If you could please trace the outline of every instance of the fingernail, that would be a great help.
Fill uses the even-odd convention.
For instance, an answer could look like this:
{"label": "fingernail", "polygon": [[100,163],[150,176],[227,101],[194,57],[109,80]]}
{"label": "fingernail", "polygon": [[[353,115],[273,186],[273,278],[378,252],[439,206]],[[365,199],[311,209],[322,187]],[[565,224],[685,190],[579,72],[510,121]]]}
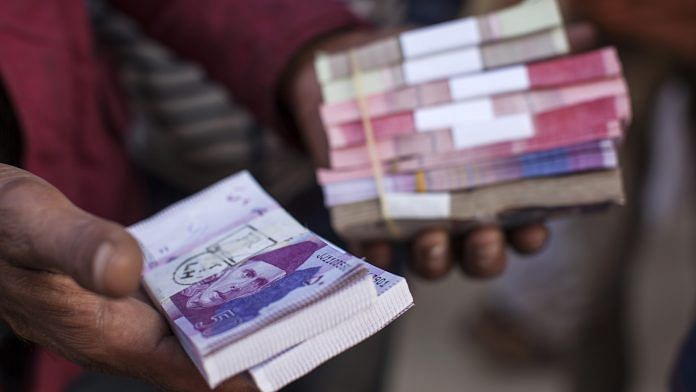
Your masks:
{"label": "fingernail", "polygon": [[444,256],[446,251],[446,249],[445,245],[440,243],[440,244],[435,245],[430,248],[428,254],[428,259],[431,261],[441,260]]}
{"label": "fingernail", "polygon": [[447,248],[444,244],[440,243],[431,247],[428,251],[426,258],[426,263],[424,267],[428,269],[428,273],[432,275],[439,275],[440,271],[443,269],[446,264],[446,256]]}
{"label": "fingernail", "polygon": [[95,253],[93,264],[93,280],[96,290],[101,291],[104,287],[104,273],[111,257],[113,252],[113,247],[110,242],[105,242],[99,245]]}
{"label": "fingernail", "polygon": [[496,263],[501,251],[501,245],[497,242],[490,242],[488,243],[479,245],[474,247],[474,257],[479,266],[486,268],[493,266]]}
{"label": "fingernail", "polygon": [[545,230],[541,229],[539,230],[535,230],[528,236],[527,241],[531,249],[538,249],[542,247],[546,241],[547,234]]}

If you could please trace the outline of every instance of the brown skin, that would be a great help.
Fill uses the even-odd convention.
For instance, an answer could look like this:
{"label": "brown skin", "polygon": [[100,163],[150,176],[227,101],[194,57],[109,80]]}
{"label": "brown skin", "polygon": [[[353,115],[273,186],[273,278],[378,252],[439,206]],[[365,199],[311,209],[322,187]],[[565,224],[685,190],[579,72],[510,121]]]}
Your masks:
{"label": "brown skin", "polygon": [[[143,379],[173,391],[195,391],[208,390],[200,374],[186,354],[160,314],[148,301],[130,295],[139,287],[142,255],[136,241],[120,226],[89,214],[72,205],[57,189],[29,173],[7,165],[0,165],[0,293],[0,316],[19,336],[55,351],[88,368]],[[254,384],[244,375],[228,381],[216,390],[222,391],[256,391]],[[105,260],[103,267],[95,269],[97,253]],[[96,252],[104,242],[110,243],[110,251]]]}
{"label": "brown skin", "polygon": [[602,0],[568,0],[568,13],[575,17],[590,20],[612,40],[637,45],[644,48],[657,49],[672,55],[685,62],[689,66],[693,66],[696,61],[696,10],[693,0],[614,0],[610,1]]}

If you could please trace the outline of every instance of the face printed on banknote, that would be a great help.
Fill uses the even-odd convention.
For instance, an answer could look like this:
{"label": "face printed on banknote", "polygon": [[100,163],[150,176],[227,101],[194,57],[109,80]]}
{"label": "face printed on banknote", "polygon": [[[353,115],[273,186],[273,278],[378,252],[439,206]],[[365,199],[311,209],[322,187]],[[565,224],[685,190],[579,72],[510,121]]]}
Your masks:
{"label": "face printed on banknote", "polygon": [[227,301],[239,298],[253,294],[279,279],[285,275],[285,271],[271,264],[261,261],[251,261],[234,268],[229,268],[218,274],[208,278],[198,284],[183,291],[183,295],[191,295],[185,306],[190,309],[197,308],[205,308],[219,305]]}
{"label": "face printed on banknote", "polygon": [[212,336],[230,329],[257,316],[266,307],[282,299],[295,290],[313,283],[321,268],[315,267],[299,269],[317,250],[323,248],[325,244],[307,240],[255,256],[247,261],[210,276],[172,296],[171,300],[185,318],[200,332],[205,336]]}

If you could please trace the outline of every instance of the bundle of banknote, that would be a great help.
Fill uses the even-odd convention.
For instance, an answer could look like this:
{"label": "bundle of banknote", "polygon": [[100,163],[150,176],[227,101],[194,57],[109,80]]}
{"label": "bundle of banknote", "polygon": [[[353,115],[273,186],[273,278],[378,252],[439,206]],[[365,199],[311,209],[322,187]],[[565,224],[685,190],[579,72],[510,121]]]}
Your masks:
{"label": "bundle of banknote", "polygon": [[262,391],[274,391],[307,373],[320,364],[374,334],[412,306],[413,301],[404,279],[381,270],[331,244],[299,224],[264,191],[247,172],[226,179],[128,229],[140,243],[145,258],[144,285],[153,301],[169,321],[183,347],[212,388],[234,375],[248,371]]}
{"label": "bundle of banknote", "polygon": [[330,167],[317,170],[336,230],[353,237],[403,234],[433,225],[467,229],[472,221],[493,220],[516,225],[545,213],[588,210],[624,201],[617,149],[631,116],[630,102],[618,55],[612,47],[572,55],[557,0],[526,0],[512,7],[488,14],[406,31],[369,44],[341,52],[316,54],[315,66],[324,101],[320,109],[330,149]]}

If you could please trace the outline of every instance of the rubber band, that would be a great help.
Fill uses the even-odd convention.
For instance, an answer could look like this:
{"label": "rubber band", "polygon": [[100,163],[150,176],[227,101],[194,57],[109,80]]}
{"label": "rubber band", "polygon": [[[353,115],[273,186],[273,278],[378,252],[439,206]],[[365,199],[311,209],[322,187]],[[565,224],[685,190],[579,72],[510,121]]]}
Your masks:
{"label": "rubber band", "polygon": [[422,193],[427,192],[427,183],[424,170],[418,170],[415,174],[415,180],[416,190],[418,193]]}
{"label": "rubber band", "polygon": [[383,167],[377,150],[372,123],[367,109],[367,105],[363,91],[363,86],[362,73],[354,50],[349,50],[349,56],[353,72],[352,82],[365,135],[366,143],[371,163],[373,177],[375,182],[381,213],[388,230],[393,237],[399,237],[400,233],[398,228],[395,223],[391,218],[389,212],[388,203],[386,203],[386,195],[384,183]]}

